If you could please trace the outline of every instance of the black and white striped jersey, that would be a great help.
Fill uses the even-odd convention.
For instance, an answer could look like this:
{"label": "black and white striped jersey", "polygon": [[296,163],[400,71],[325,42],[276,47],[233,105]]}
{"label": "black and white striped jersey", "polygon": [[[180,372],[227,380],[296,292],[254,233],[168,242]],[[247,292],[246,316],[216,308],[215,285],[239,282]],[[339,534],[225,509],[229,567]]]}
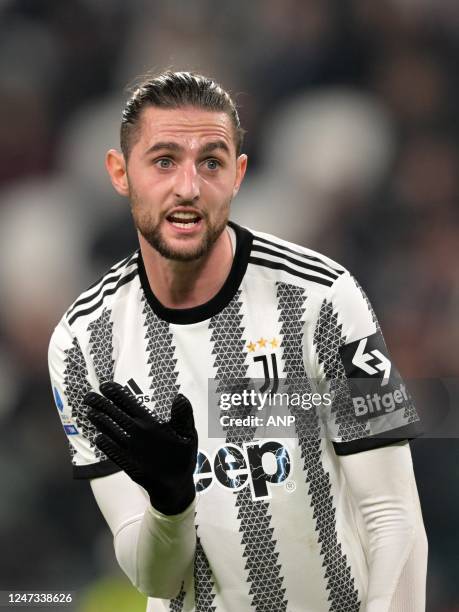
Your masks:
{"label": "black and white striped jersey", "polygon": [[[336,455],[358,452],[415,435],[418,418],[402,381],[388,356],[375,315],[362,289],[345,269],[328,258],[309,249],[230,223],[228,229],[235,245],[233,265],[223,288],[208,302],[191,309],[169,309],[160,304],[150,289],[140,251],[121,261],[76,300],[57,325],[50,343],[49,362],[54,398],[68,439],[75,478],[97,478],[120,470],[94,446],[95,428],[86,418],[82,400],[86,392],[111,379],[129,387],[161,419],[167,419],[173,397],[179,392],[191,399],[199,438],[199,453],[195,476],[197,495],[196,515],[197,545],[194,567],[174,601],[150,599],[148,610],[302,612],[357,612],[365,599],[368,574],[361,518],[354,513]],[[263,421],[230,419],[231,415],[243,418],[243,389],[259,389],[260,380],[265,396],[281,390],[291,397],[320,396],[321,401],[311,409],[292,401],[288,406],[290,429],[272,427],[268,431]],[[209,426],[210,413],[223,426],[217,434]],[[231,407],[214,403],[210,388]],[[259,405],[254,416],[263,417]]]}

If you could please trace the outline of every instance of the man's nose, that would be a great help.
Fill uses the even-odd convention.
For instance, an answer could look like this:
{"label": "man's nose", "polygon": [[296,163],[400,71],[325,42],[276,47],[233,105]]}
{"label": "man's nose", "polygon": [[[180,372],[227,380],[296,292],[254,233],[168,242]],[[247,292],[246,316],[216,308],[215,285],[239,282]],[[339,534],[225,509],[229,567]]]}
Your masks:
{"label": "man's nose", "polygon": [[176,175],[175,190],[175,194],[178,199],[191,202],[198,200],[200,195],[199,176],[196,168],[193,163],[187,163],[182,166]]}

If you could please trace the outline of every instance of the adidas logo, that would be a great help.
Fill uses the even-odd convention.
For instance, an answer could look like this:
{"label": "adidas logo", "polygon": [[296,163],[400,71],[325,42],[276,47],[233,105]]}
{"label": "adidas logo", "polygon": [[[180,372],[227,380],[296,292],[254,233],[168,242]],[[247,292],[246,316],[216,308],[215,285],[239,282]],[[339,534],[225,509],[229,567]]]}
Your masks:
{"label": "adidas logo", "polygon": [[153,401],[153,395],[144,394],[139,386],[132,377],[126,383],[125,387],[135,395],[137,399],[144,403],[149,403]]}

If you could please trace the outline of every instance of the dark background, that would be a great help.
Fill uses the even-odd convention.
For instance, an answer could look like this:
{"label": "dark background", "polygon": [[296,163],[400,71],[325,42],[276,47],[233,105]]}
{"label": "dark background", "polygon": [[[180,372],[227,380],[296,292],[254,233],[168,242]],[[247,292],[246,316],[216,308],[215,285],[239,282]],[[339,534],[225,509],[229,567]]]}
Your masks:
{"label": "dark background", "polygon": [[[232,211],[234,220],[319,250],[350,268],[367,292],[377,312],[390,350],[404,378],[458,379],[459,279],[457,270],[459,169],[458,138],[458,87],[459,3],[455,0],[237,0],[218,4],[212,1],[1,0],[0,5],[0,544],[0,589],[67,589],[79,592],[77,611],[137,610],[134,603],[122,603],[133,594],[115,562],[110,534],[85,483],[72,481],[68,450],[49,388],[46,353],[50,332],[70,303],[110,265],[136,247],[135,236],[129,220],[128,206],[111,188],[102,163],[106,148],[118,145],[118,128],[127,84],[149,68],[194,69],[213,76],[235,95],[247,133],[248,175]],[[450,437],[418,439],[411,444],[429,543],[428,612],[459,611],[458,442],[452,431]]]}

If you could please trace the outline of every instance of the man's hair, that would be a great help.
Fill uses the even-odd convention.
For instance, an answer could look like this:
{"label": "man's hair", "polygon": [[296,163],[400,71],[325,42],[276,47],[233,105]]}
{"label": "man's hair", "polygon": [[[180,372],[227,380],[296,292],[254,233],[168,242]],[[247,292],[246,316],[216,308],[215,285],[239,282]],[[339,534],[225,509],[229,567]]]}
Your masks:
{"label": "man's hair", "polygon": [[149,106],[173,109],[181,108],[190,106],[212,111],[227,113],[233,123],[234,138],[237,156],[241,153],[244,131],[241,127],[236,106],[229,94],[217,83],[208,77],[192,72],[179,72],[167,71],[155,76],[149,76],[136,86],[123,111],[120,134],[120,143],[125,159],[128,159],[130,151],[138,134],[140,118],[144,108]]}

